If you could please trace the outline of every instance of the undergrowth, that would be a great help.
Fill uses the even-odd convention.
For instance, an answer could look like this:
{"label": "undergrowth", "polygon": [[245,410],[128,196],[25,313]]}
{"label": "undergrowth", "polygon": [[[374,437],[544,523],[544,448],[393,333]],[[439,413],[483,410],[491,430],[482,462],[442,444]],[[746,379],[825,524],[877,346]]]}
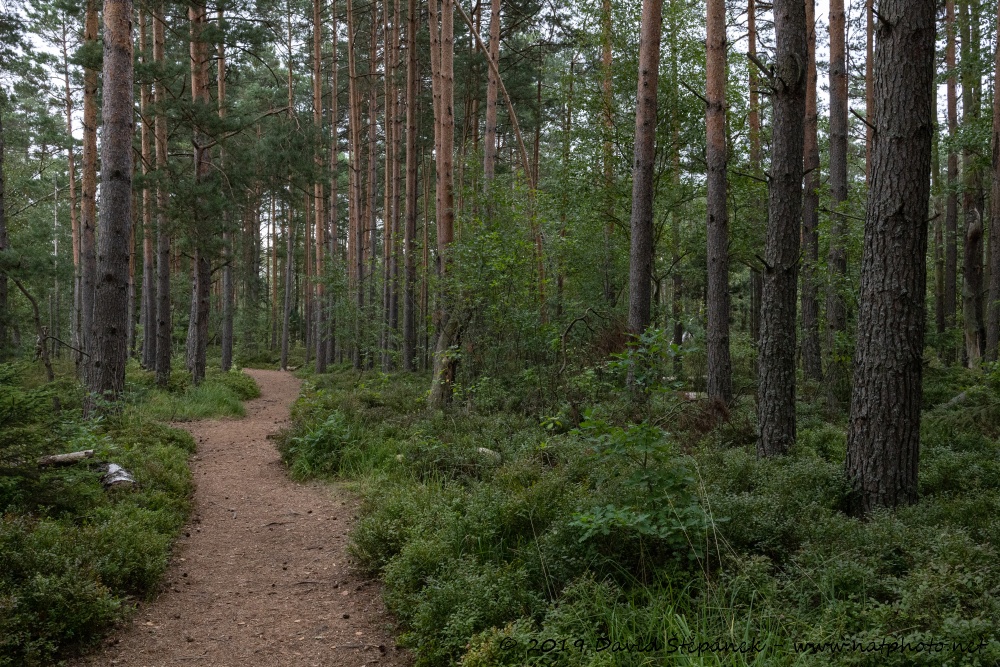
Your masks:
{"label": "undergrowth", "polygon": [[[240,414],[240,400],[260,395],[252,379],[238,372],[212,374],[201,391],[188,387],[187,374],[175,373],[167,390],[154,389],[153,376],[131,363],[128,370],[128,399],[124,406],[91,421],[80,418],[83,393],[68,366],[60,369],[60,379],[48,385],[39,381],[37,367],[22,363],[0,364],[0,667],[31,667],[54,664],[61,656],[90,644],[133,608],[135,602],[153,593],[166,567],[171,543],[188,516],[191,482],[187,459],[196,447],[190,435],[156,420]],[[107,491],[100,485],[101,461],[115,462],[134,474],[136,489]],[[94,457],[76,465],[59,468],[39,468],[33,463],[40,455],[94,449]]]}
{"label": "undergrowth", "polygon": [[566,381],[585,399],[577,405],[552,400],[547,413],[517,408],[516,398],[498,402],[496,390],[458,397],[446,412],[426,410],[427,375],[363,373],[342,369],[309,378],[293,410],[294,426],[279,442],[285,460],[296,477],[340,477],[356,480],[365,498],[363,515],[353,532],[351,551],[359,564],[386,581],[385,600],[403,624],[402,642],[415,650],[418,665],[480,667],[536,665],[994,665],[1000,657],[1000,446],[1000,373],[929,369],[921,462],[921,498],[917,505],[859,520],[845,514],[849,489],[842,471],[846,445],[842,415],[829,422],[818,399],[799,404],[800,441],[788,457],[762,461],[755,456],[752,398],[741,398],[720,427],[712,428],[714,407],[661,386],[637,405],[624,391],[613,367]]}

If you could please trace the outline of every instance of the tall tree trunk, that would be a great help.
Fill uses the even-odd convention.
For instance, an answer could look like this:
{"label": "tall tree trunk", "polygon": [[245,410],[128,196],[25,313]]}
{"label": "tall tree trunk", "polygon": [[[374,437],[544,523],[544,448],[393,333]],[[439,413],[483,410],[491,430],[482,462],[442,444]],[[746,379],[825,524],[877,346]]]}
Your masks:
{"label": "tall tree trunk", "polygon": [[777,0],[774,4],[776,51],[773,99],[774,112],[768,230],[765,251],[765,269],[762,300],[762,328],[759,355],[758,419],[759,425],[758,455],[773,456],[786,453],[796,440],[795,396],[796,376],[796,294],[800,247],[799,229],[802,207],[803,151],[806,92],[807,34],[804,0]]}
{"label": "tall tree trunk", "polygon": [[[97,223],[96,195],[97,177],[97,108],[98,70],[86,66],[84,73],[84,98],[81,203],[81,266],[81,330],[84,338],[80,349],[88,353],[84,363],[88,366],[94,357],[90,349],[93,338],[95,293],[97,274],[96,243],[95,231]],[[84,42],[95,48],[98,38],[99,23],[98,0],[87,0],[85,15]]]}
{"label": "tall tree trunk", "polygon": [[[318,178],[314,185],[315,255],[315,289],[314,312],[315,326],[313,335],[315,343],[315,373],[325,373],[328,358],[326,347],[328,343],[328,333],[325,310],[324,275],[325,232],[324,209],[324,186]],[[322,90],[322,23],[323,5],[322,0],[313,0],[313,118],[318,131],[322,131],[323,115]],[[318,147],[314,161],[318,174],[322,172],[323,157]]]}
{"label": "tall tree trunk", "polygon": [[[368,148],[366,196],[364,224],[367,236],[366,257],[368,265],[367,273],[368,301],[374,317],[376,304],[377,224],[377,210],[375,200],[378,185],[377,181],[378,165],[377,125],[378,107],[378,91],[375,80],[377,68],[377,39],[378,25],[377,4],[372,2],[371,7],[368,71]],[[373,368],[375,361],[375,351],[366,346],[365,368]]]}
{"label": "tall tree trunk", "polygon": [[894,506],[916,500],[922,394],[922,376],[925,318],[927,227],[933,121],[931,114],[934,72],[936,3],[932,0],[883,0],[878,9],[889,25],[880,24],[875,69],[875,119],[879,119],[872,159],[872,178],[866,218],[853,387],[848,433],[846,472],[854,491],[855,510],[863,514],[878,506]]}
{"label": "tall tree trunk", "polygon": [[403,126],[403,121],[400,111],[400,94],[398,85],[400,58],[400,29],[402,17],[400,0],[394,0],[394,15],[391,44],[393,80],[391,89],[392,99],[393,144],[392,148],[391,181],[392,185],[391,212],[389,219],[391,223],[392,249],[390,257],[390,269],[389,328],[393,335],[390,341],[390,349],[394,350],[398,347],[396,341],[399,335],[399,263],[402,250],[401,235],[401,202],[403,186],[400,157]]}
{"label": "tall tree trunk", "polygon": [[827,344],[830,354],[827,370],[827,402],[831,409],[836,409],[848,396],[848,367],[842,357],[840,337],[847,333],[847,310],[845,301],[847,264],[846,246],[847,224],[843,209],[847,205],[848,191],[848,119],[849,107],[846,59],[846,20],[843,0],[830,0],[830,164],[831,222],[829,239],[828,266],[830,279],[827,296]]}
{"label": "tall tree trunk", "polygon": [[[749,73],[749,103],[748,116],[750,151],[750,164],[752,176],[763,179],[761,140],[761,128],[759,94],[760,77],[755,66],[751,66]],[[763,283],[761,271],[756,268],[751,268],[751,335],[755,345],[760,342],[760,311]],[[758,35],[756,25],[756,0],[748,0],[748,54],[756,58]],[[755,222],[760,223],[763,216],[758,213],[767,207],[759,197],[754,197],[754,210],[757,214]]]}
{"label": "tall tree trunk", "polygon": [[728,216],[727,204],[728,186],[727,174],[726,99],[727,60],[726,13],[724,0],[709,0],[707,7],[706,107],[707,111],[706,150],[707,171],[706,184],[707,220],[707,327],[708,393],[710,398],[729,404],[733,398],[729,327],[730,307],[729,283]]}
{"label": "tall tree trunk", "polygon": [[[8,278],[6,272],[0,272],[0,360],[5,360],[8,356],[8,323],[10,319],[9,308],[9,287]],[[2,120],[3,110],[0,106],[0,253],[6,251],[9,243],[6,219],[5,196],[5,189],[6,185],[5,176],[4,149],[5,145]]]}
{"label": "tall tree trunk", "polygon": [[873,125],[877,122],[874,95],[874,53],[876,28],[874,10],[875,0],[866,0],[866,54],[865,77],[866,103],[866,185],[870,186],[871,180],[872,153],[874,138]]}
{"label": "tall tree trunk", "polygon": [[[338,75],[339,63],[338,49],[339,29],[337,11],[337,0],[332,0],[331,6],[332,24],[332,55],[330,88],[331,92],[330,117],[331,148],[330,161],[330,189],[329,220],[330,230],[328,252],[330,257],[331,275],[337,275],[336,266],[341,263],[339,247],[339,191],[338,193],[340,158],[339,127],[339,82]],[[327,307],[329,307],[328,326],[327,358],[329,363],[337,363],[340,350],[337,334],[337,323],[336,316],[337,294],[336,290],[330,290]]]}
{"label": "tall tree trunk", "polygon": [[[222,293],[221,354],[221,370],[226,373],[232,368],[234,341],[234,307],[233,263],[235,259],[233,249],[233,235],[230,229],[231,221],[227,210],[223,215],[224,230],[223,239]],[[218,114],[221,120],[226,117],[226,65],[224,40],[220,38],[217,48],[217,92]],[[217,21],[220,34],[224,34],[223,11],[220,7],[217,11]],[[225,149],[220,147],[219,162],[220,170],[224,169]],[[247,245],[253,247],[253,235],[245,239]],[[255,282],[257,275],[255,271],[252,278]],[[256,302],[251,307],[256,309]]]}
{"label": "tall tree trunk", "polygon": [[[967,365],[973,368],[978,367],[982,357],[983,331],[983,215],[984,207],[982,185],[973,150],[966,138],[962,151],[963,191],[963,206],[965,229],[963,285],[963,324]],[[978,89],[979,85],[977,28],[979,13],[975,4],[970,12],[970,0],[960,0],[961,58],[962,62],[961,73],[963,112],[962,123],[967,132],[976,126],[980,117]]]}
{"label": "tall tree trunk", "polygon": [[808,57],[806,67],[807,71],[804,152],[805,187],[803,200],[802,239],[804,244],[801,277],[801,297],[803,337],[802,344],[802,364],[805,378],[817,381],[822,379],[821,353],[819,334],[819,307],[817,282],[817,272],[819,247],[818,218],[820,177],[820,161],[818,141],[817,80],[816,55],[816,24],[814,0],[805,0]]}
{"label": "tall tree trunk", "polygon": [[657,121],[657,98],[662,22],[662,0],[643,0],[640,32],[639,73],[636,114],[631,229],[628,329],[633,336],[640,336],[650,324],[651,312],[651,282],[654,254],[653,221],[655,138]]}
{"label": "tall tree trunk", "polygon": [[[994,91],[992,129],[992,159],[991,220],[989,229],[990,239],[990,253],[989,260],[991,268],[989,286],[987,317],[987,337],[985,354],[988,361],[996,361],[1000,344],[1000,95]],[[997,46],[994,59],[995,81],[1000,81],[1000,45]],[[998,5],[998,25],[1000,25],[1000,5]]]}
{"label": "tall tree trunk", "polygon": [[156,188],[157,239],[156,314],[156,381],[159,386],[166,387],[169,382],[171,367],[172,339],[171,297],[170,292],[170,235],[167,225],[168,194],[164,180],[168,155],[166,118],[163,110],[166,94],[163,78],[165,18],[162,0],[157,5],[153,26],[153,58],[156,75],[154,90],[156,113],[154,130],[155,136],[156,162],[158,177]]}
{"label": "tall tree trunk", "polygon": [[603,180],[604,253],[602,270],[604,297],[607,304],[613,307],[617,300],[617,291],[614,278],[614,262],[613,237],[616,220],[614,208],[616,200],[614,166],[614,106],[613,88],[612,9],[611,0],[602,0],[601,20],[602,70],[602,125],[603,135],[602,158]]}
{"label": "tall tree trunk", "polygon": [[355,368],[360,368],[362,361],[361,353],[362,313],[364,306],[363,264],[364,258],[362,236],[363,231],[361,210],[362,204],[361,169],[362,165],[360,140],[361,132],[361,101],[356,66],[353,0],[346,0],[347,21],[349,85],[350,159],[351,157],[349,204],[350,229],[348,243],[350,285],[355,294],[354,340],[352,350],[352,360]]}
{"label": "tall tree trunk", "polygon": [[[67,158],[73,265],[74,274],[73,285],[73,304],[71,320],[71,345],[76,349],[74,360],[79,370],[84,361],[82,353],[81,312],[80,220],[77,211],[77,196],[75,146],[73,135],[73,102],[70,82],[68,44],[68,30],[66,14],[64,14],[61,23],[61,43],[63,63],[64,95],[68,150]],[[4,344],[4,338],[0,334],[0,349]]]}
{"label": "tall tree trunk", "polygon": [[[142,81],[140,96],[142,174],[144,178],[142,196],[143,254],[143,270],[141,308],[141,325],[143,332],[142,355],[142,366],[147,369],[154,369],[156,356],[155,295],[155,259],[152,217],[152,193],[147,180],[151,170],[152,154],[151,142],[153,133],[150,124],[151,108],[151,92],[149,82]],[[148,68],[149,61],[147,49],[147,17],[145,9],[140,8],[139,15],[141,63]]]}
{"label": "tall tree trunk", "polygon": [[497,155],[497,124],[498,76],[495,72],[499,70],[500,20],[501,0],[491,0],[490,37],[488,58],[495,64],[496,68],[488,68],[489,75],[487,89],[484,147],[484,186],[488,190],[495,176],[495,167]]}
{"label": "tall tree trunk", "polygon": [[95,310],[91,366],[87,385],[92,394],[107,400],[116,400],[124,389],[125,371],[128,355],[126,329],[129,325],[130,315],[127,311],[128,269],[132,249],[129,245],[132,227],[132,203],[133,71],[132,0],[104,0],[103,100],[101,206],[97,282],[94,301],[102,306]]}
{"label": "tall tree trunk", "polygon": [[418,21],[416,0],[408,0],[407,55],[406,128],[406,174],[404,248],[403,348],[402,352],[403,370],[411,372],[415,370],[416,331],[414,294],[416,278],[415,243],[418,195],[417,188],[417,121],[416,106],[418,91],[418,55],[416,49],[416,38]]}
{"label": "tall tree trunk", "polygon": [[[203,227],[207,224],[203,202],[197,196],[194,201],[196,229],[194,236],[195,249],[192,263],[193,289],[190,315],[192,324],[189,329],[188,367],[192,374],[192,381],[196,386],[205,379],[210,299],[211,265],[207,249],[209,231]],[[203,35],[207,22],[206,6],[200,1],[189,7],[192,102],[197,106],[210,104],[209,93],[207,44]],[[195,182],[198,186],[207,180],[211,164],[210,160],[209,139],[201,128],[196,127],[193,138]]]}
{"label": "tall tree trunk", "polygon": [[394,201],[394,167],[396,143],[394,136],[396,128],[395,117],[396,112],[394,59],[392,40],[392,32],[394,24],[390,24],[389,1],[385,0],[383,13],[384,111],[385,154],[383,200],[383,246],[382,325],[380,333],[381,369],[386,372],[391,371],[392,309],[393,290],[392,259],[395,243],[392,209]]}
{"label": "tall tree trunk", "polygon": [[[442,0],[440,7],[440,30],[438,39],[432,39],[432,47],[437,42],[439,50],[438,64],[439,100],[436,110],[436,127],[439,135],[437,231],[439,272],[443,279],[446,274],[449,261],[449,248],[453,239],[454,217],[453,166],[454,122],[453,104],[454,78],[453,67],[454,45],[454,0]],[[442,324],[436,348],[432,385],[428,400],[431,408],[439,408],[450,401],[452,386],[457,361],[448,351],[457,338],[461,315],[453,311],[447,293],[442,290],[441,319]],[[437,29],[437,12],[433,11],[431,17],[432,35]],[[438,0],[430,0],[432,8]]]}
{"label": "tall tree trunk", "polygon": [[292,215],[291,198],[287,205],[286,228],[285,232],[286,244],[286,251],[284,267],[284,294],[281,345],[280,370],[288,370],[288,363],[290,339],[290,321],[292,309],[294,264],[294,238],[295,232]]}
{"label": "tall tree trunk", "polygon": [[[672,92],[670,122],[671,126],[671,152],[672,183],[676,192],[680,192],[681,182],[681,163],[680,159],[681,143],[680,133],[681,123],[678,98],[679,80],[678,27],[675,0],[670,0],[668,6],[669,24],[670,86]],[[680,269],[681,253],[681,235],[682,213],[679,204],[675,203],[670,213],[671,223],[671,263],[673,268],[671,277],[672,289],[671,300],[672,342],[679,350],[683,343],[684,326],[683,317],[683,277]],[[675,354],[673,361],[674,374],[678,379],[682,378],[684,371],[682,354]],[[749,24],[753,26],[752,16]],[[750,0],[751,8],[754,0]]]}
{"label": "tall tree trunk", "polygon": [[[950,142],[947,163],[947,189],[945,237],[945,282],[944,307],[947,327],[952,328],[956,325],[957,305],[957,261],[958,177],[959,173],[958,156],[955,150],[958,140],[957,101],[955,0],[947,0],[946,13],[947,40],[946,44],[947,92],[947,111]],[[944,360],[949,363],[954,360],[954,348],[948,343],[945,350]]]}

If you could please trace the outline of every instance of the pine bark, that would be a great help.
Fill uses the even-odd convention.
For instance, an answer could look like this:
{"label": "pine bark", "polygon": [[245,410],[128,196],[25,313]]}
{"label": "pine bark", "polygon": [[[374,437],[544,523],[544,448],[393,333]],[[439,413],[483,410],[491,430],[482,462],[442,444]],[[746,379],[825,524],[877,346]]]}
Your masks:
{"label": "pine bark", "polygon": [[872,158],[871,190],[866,217],[853,387],[847,445],[846,472],[854,491],[854,510],[864,514],[879,506],[892,506],[916,501],[922,392],[922,377],[925,311],[927,227],[933,123],[932,109],[935,45],[935,0],[883,0],[878,9],[887,23],[880,25],[874,76],[877,126]]}
{"label": "pine bark", "polygon": [[765,268],[762,299],[762,323],[759,363],[758,411],[759,435],[757,449],[759,456],[773,456],[786,453],[796,440],[795,394],[796,378],[796,299],[800,246],[799,228],[802,209],[803,152],[808,53],[805,3],[801,0],[778,0],[773,4],[776,41],[776,58],[774,71],[772,162],[769,198],[769,220],[765,252]]}
{"label": "pine bark", "polygon": [[171,275],[170,258],[171,250],[167,216],[168,194],[165,181],[168,152],[166,118],[162,108],[166,98],[166,92],[162,69],[164,61],[165,17],[162,1],[157,4],[153,25],[153,58],[156,74],[154,86],[155,122],[154,128],[157,175],[156,194],[157,237],[156,316],[156,381],[159,386],[166,387],[171,374],[172,332],[170,281]]}
{"label": "pine bark", "polygon": [[728,191],[727,168],[726,104],[727,64],[726,10],[724,0],[709,0],[707,7],[706,113],[707,117],[706,146],[707,176],[706,180],[707,222],[707,325],[706,329],[708,370],[707,389],[710,398],[729,404],[733,398],[729,324],[730,315],[728,230],[729,226],[727,200]]}
{"label": "pine bark", "polygon": [[874,78],[873,70],[874,66],[875,31],[874,0],[866,0],[866,54],[865,77],[866,103],[866,118],[868,122],[866,126],[866,185],[870,186],[871,176],[872,152],[874,137],[873,127],[875,123]]}
{"label": "pine bark", "polygon": [[801,352],[804,377],[816,381],[822,380],[822,368],[819,329],[819,307],[817,277],[819,254],[819,211],[820,163],[818,140],[816,37],[815,0],[805,0],[807,39],[807,67],[804,155],[805,185],[803,201],[802,227],[803,257],[801,272],[802,344]]}
{"label": "pine bark", "polygon": [[101,203],[99,244],[97,252],[97,282],[95,292],[95,303],[101,303],[100,308],[95,309],[91,366],[87,386],[92,394],[109,401],[117,399],[124,390],[125,371],[128,355],[127,334],[130,318],[127,308],[132,213],[133,61],[132,20],[132,0],[104,0],[104,31],[102,133],[101,158]]}
{"label": "pine bark", "polygon": [[847,332],[847,307],[843,296],[846,290],[847,256],[846,251],[847,221],[842,210],[848,203],[848,121],[849,107],[846,56],[846,20],[843,0],[831,0],[830,7],[830,177],[831,211],[828,263],[829,279],[827,298],[827,344],[830,355],[827,371],[827,404],[834,409],[846,400],[848,391],[848,366],[840,350],[839,338]]}
{"label": "pine bark", "polygon": [[[97,274],[96,243],[97,210],[96,205],[97,175],[97,94],[99,73],[96,69],[84,67],[84,92],[81,203],[81,330],[83,338],[81,348],[86,354],[84,364],[88,367],[93,357],[90,348],[93,338],[95,293]],[[98,39],[99,21],[98,0],[87,0],[85,13],[84,40],[93,49]]]}
{"label": "pine bark", "polygon": [[639,73],[636,112],[631,229],[628,329],[633,336],[640,336],[650,324],[651,304],[651,282],[654,246],[653,231],[654,170],[658,80],[661,38],[662,0],[643,0],[640,34]]}

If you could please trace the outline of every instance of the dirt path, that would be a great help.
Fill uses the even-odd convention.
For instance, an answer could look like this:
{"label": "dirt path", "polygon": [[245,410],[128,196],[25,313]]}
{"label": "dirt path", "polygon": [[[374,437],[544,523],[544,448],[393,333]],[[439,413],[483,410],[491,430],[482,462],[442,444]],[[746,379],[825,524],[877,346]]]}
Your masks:
{"label": "dirt path", "polygon": [[161,595],[154,601],[141,607],[130,623],[108,639],[107,647],[77,664],[146,667],[191,666],[262,667],[408,665],[407,655],[395,648],[391,623],[382,606],[377,585],[350,570],[346,551],[348,530],[356,513],[356,501],[325,485],[303,485],[289,481],[273,442],[266,438],[285,424],[300,382],[286,372],[249,370],[262,389],[262,397],[247,403],[245,419],[195,422],[184,426],[198,441],[198,450],[191,463],[196,487],[192,520],[176,545]]}

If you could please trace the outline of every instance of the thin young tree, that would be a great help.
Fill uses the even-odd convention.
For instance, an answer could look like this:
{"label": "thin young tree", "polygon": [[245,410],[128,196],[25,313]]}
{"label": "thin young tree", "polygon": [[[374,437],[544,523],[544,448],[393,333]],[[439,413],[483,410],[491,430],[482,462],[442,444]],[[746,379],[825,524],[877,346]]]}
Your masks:
{"label": "thin young tree", "polygon": [[[726,106],[727,60],[726,9],[724,0],[708,0],[707,7],[706,111],[707,119],[706,137],[707,185],[707,246],[708,282],[706,295],[707,309],[707,328],[708,393],[710,398],[729,404],[733,398],[729,327],[730,307],[729,283],[728,194],[727,165]],[[649,154],[651,175],[653,153]]]}
{"label": "thin young tree", "polygon": [[[142,355],[142,366],[147,369],[155,369],[156,347],[155,304],[155,266],[154,239],[152,219],[152,193],[147,180],[151,172],[152,154],[151,142],[153,133],[150,121],[152,113],[152,96],[149,82],[144,80],[140,87],[141,153],[141,169],[143,177],[142,202],[143,248],[143,271],[140,321],[143,332]],[[140,59],[144,66],[148,65],[149,57],[147,39],[147,13],[143,7],[139,9],[139,21]]]}
{"label": "thin young tree", "polygon": [[[959,170],[957,153],[955,149],[958,141],[956,54],[956,37],[955,0],[947,0],[946,9],[946,55],[945,59],[947,71],[947,110],[949,134],[949,151],[947,159],[947,190],[945,232],[945,264],[944,309],[947,328],[952,328],[956,325],[957,305],[957,275],[958,259],[957,255],[958,183]],[[951,345],[946,345],[944,358],[947,363],[953,360],[954,352]]]}
{"label": "thin young tree", "polygon": [[416,329],[416,313],[415,294],[416,272],[415,243],[418,199],[417,166],[417,102],[419,73],[418,68],[418,55],[416,49],[416,39],[418,20],[416,0],[408,0],[407,51],[406,128],[406,172],[404,240],[403,244],[404,262],[403,337],[402,359],[404,371],[415,371]]}
{"label": "thin young tree", "polygon": [[491,0],[489,50],[488,57],[496,67],[489,68],[486,105],[484,145],[484,187],[488,190],[495,176],[495,168],[497,156],[497,122],[498,82],[499,76],[494,72],[498,72],[500,39],[500,22],[501,0]]}
{"label": "thin young tree", "polygon": [[[432,38],[432,50],[437,44],[438,52],[437,60],[438,102],[435,108],[435,124],[438,150],[437,233],[439,272],[443,278],[448,272],[449,250],[453,239],[454,219],[453,163],[454,129],[454,0],[440,0],[440,11],[431,11],[431,32],[439,31],[436,39]],[[431,390],[428,399],[429,407],[442,408],[450,400],[456,360],[448,351],[458,336],[458,330],[462,316],[453,309],[447,295],[442,294],[441,323],[436,349]],[[437,0],[430,0],[431,7],[436,10]],[[439,13],[441,27],[437,26]]]}
{"label": "thin young tree", "polygon": [[[75,363],[78,368],[83,364],[81,325],[81,299],[80,234],[80,222],[77,208],[78,204],[76,176],[76,164],[73,115],[74,106],[71,88],[68,27],[67,15],[63,13],[60,23],[62,60],[62,70],[64,86],[64,105],[66,121],[67,143],[67,159],[68,181],[74,278],[73,283],[73,305],[71,319],[71,344],[75,351]],[[0,338],[0,347],[2,347],[2,338]]]}
{"label": "thin young tree", "polygon": [[[325,314],[325,300],[323,276],[325,247],[324,196],[324,188],[321,180],[318,176],[314,188],[315,260],[314,340],[315,344],[315,372],[325,373],[328,360],[326,346],[328,342]],[[314,0],[313,5],[313,121],[317,130],[317,135],[321,134],[323,119],[322,84],[322,28],[323,6],[322,0]],[[318,145],[314,158],[317,174],[321,174],[323,159],[321,149]]]}
{"label": "thin young tree", "polygon": [[983,325],[983,287],[984,199],[981,180],[974,149],[967,136],[978,123],[980,114],[979,86],[980,82],[978,55],[978,3],[960,0],[959,7],[959,25],[961,32],[961,74],[963,114],[962,119],[964,144],[962,148],[963,206],[965,228],[963,284],[962,297],[966,363],[971,368],[978,367],[981,361],[984,334]]}
{"label": "thin young tree", "polygon": [[170,265],[171,245],[167,214],[168,196],[166,176],[168,152],[166,118],[163,107],[166,100],[166,92],[163,72],[165,45],[165,17],[162,1],[157,4],[153,22],[153,58],[156,75],[154,83],[155,123],[154,127],[157,181],[156,186],[157,247],[156,304],[156,383],[163,388],[169,383],[171,369],[172,337],[171,297],[170,288],[171,269]]}
{"label": "thin young tree", "polygon": [[765,249],[761,339],[759,347],[758,400],[759,435],[757,449],[759,456],[773,456],[786,453],[796,440],[795,394],[796,382],[796,304],[800,246],[799,228],[802,208],[803,152],[808,53],[805,3],[801,0],[778,0],[773,4],[776,46],[774,73],[769,75],[773,96],[773,129],[771,174],[769,194],[769,219]]}
{"label": "thin young tree", "polygon": [[[760,77],[755,66],[751,65],[749,73],[748,125],[749,141],[749,153],[751,174],[757,179],[763,179],[761,136],[760,87]],[[763,277],[759,268],[751,268],[751,307],[750,320],[751,334],[754,344],[759,343],[760,331],[760,307]],[[757,44],[758,40],[756,0],[748,0],[748,54],[751,60],[757,58]],[[759,213],[766,205],[758,197],[754,197],[754,210],[758,213],[758,225],[763,218]],[[674,341],[680,345],[680,341]]]}
{"label": "thin young tree", "polygon": [[633,336],[640,336],[650,324],[651,302],[651,283],[654,255],[653,215],[655,140],[657,121],[657,98],[662,22],[662,0],[643,0],[640,33],[639,76],[636,111],[631,228],[628,329]]}
{"label": "thin young tree", "polygon": [[879,506],[894,506],[916,500],[922,396],[922,377],[925,319],[926,259],[931,157],[936,2],[932,0],[883,0],[879,6],[880,22],[874,68],[876,130],[874,139],[870,193],[867,207],[861,277],[857,337],[845,471],[854,491],[854,511],[864,514]]}
{"label": "thin young tree", "polygon": [[92,394],[107,400],[115,400],[124,389],[126,364],[128,356],[126,330],[131,315],[127,312],[129,260],[131,255],[132,206],[133,68],[132,0],[104,0],[104,32],[102,132],[101,206],[97,282],[94,299],[102,306],[95,308],[91,365],[88,377],[88,387]]}
{"label": "thin young tree", "polygon": [[[233,249],[233,233],[230,227],[229,211],[224,211],[223,216],[223,257],[221,294],[222,310],[222,317],[220,337],[221,347],[221,370],[226,373],[231,369],[233,360],[235,302],[233,272],[233,264],[235,260]],[[224,35],[224,21],[223,10],[220,6],[217,10],[217,23],[220,39],[216,47],[217,59],[217,109],[220,120],[226,117],[226,57]],[[219,157],[219,170],[225,172],[225,148],[220,146]],[[250,233],[246,245],[252,248],[254,235]]]}

